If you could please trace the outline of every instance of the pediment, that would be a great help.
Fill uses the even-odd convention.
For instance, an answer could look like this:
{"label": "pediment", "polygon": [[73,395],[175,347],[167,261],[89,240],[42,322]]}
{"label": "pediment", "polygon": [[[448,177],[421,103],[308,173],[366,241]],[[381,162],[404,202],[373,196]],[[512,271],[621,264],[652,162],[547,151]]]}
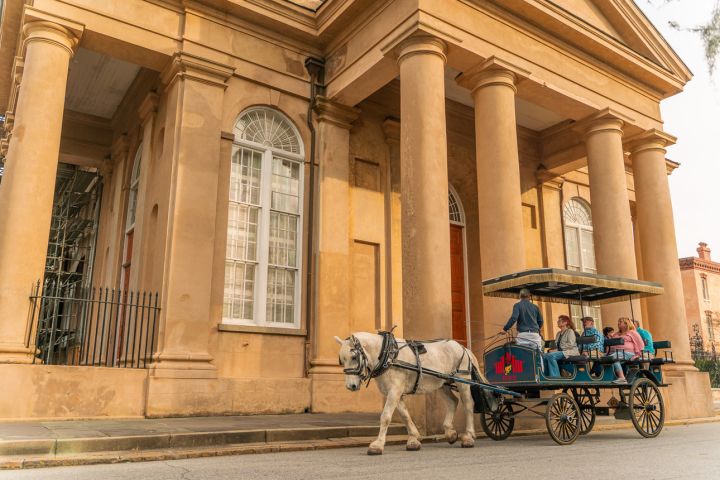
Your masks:
{"label": "pediment", "polygon": [[[679,91],[692,75],[688,68],[654,26],[632,0],[492,0],[495,4],[538,27],[576,49],[586,52],[624,72],[638,75],[639,79],[653,86],[663,95],[671,95]],[[657,84],[649,77],[657,75],[664,77],[664,81]]]}

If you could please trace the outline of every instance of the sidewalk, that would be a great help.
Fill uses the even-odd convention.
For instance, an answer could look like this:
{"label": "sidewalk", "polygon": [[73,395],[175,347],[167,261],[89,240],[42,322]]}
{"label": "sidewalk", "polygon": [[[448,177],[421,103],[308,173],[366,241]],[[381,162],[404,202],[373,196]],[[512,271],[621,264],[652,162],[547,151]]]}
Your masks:
{"label": "sidewalk", "polygon": [[[0,469],[36,468],[53,466],[164,460],[199,457],[367,446],[377,434],[379,419],[377,414],[289,414],[281,415],[171,418],[153,419],[124,419],[17,422],[0,423]],[[392,424],[388,432],[388,444],[403,444],[407,439],[404,425]],[[595,430],[610,430],[632,428],[630,422],[620,422],[599,417]],[[720,420],[720,416],[706,419],[667,421],[666,425],[682,425]],[[546,434],[545,429],[515,431],[513,436]],[[443,441],[438,435],[424,438],[423,443]],[[479,437],[485,436],[477,424]]]}

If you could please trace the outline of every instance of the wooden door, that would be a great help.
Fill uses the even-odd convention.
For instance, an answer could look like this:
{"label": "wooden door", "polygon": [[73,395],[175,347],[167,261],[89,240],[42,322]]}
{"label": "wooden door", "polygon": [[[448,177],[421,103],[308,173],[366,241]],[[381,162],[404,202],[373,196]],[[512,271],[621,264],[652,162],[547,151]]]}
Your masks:
{"label": "wooden door", "polygon": [[452,338],[456,340],[463,345],[467,346],[466,314],[464,257],[463,238],[463,227],[458,225],[450,224],[451,283],[452,311]]}

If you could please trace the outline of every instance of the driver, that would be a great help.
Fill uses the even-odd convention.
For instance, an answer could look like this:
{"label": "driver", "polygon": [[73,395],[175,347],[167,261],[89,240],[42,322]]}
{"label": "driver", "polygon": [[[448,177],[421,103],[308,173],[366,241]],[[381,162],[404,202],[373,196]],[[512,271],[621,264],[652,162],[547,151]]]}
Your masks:
{"label": "driver", "polygon": [[539,308],[530,301],[531,295],[528,289],[524,288],[519,291],[520,301],[513,306],[512,314],[503,329],[506,332],[512,328],[516,322],[518,334],[516,338],[517,344],[530,347],[535,347],[542,352],[544,344],[543,340],[539,333],[543,323],[543,318]]}

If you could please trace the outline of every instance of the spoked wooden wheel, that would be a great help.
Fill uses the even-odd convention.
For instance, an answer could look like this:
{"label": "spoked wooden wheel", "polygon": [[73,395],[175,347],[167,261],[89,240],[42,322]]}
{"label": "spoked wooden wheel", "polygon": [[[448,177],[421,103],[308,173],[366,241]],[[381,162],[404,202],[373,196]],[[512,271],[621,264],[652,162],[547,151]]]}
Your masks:
{"label": "spoked wooden wheel", "polygon": [[482,428],[486,435],[492,439],[498,441],[504,440],[512,433],[514,426],[514,418],[512,405],[508,403],[501,403],[496,411],[488,411],[481,413],[480,418]]}
{"label": "spoked wooden wheel", "polygon": [[659,389],[652,381],[646,378],[641,378],[634,381],[630,389],[629,400],[629,409],[631,413],[631,419],[635,428],[643,437],[650,438],[656,437],[661,431],[664,425],[665,414],[663,398]]}
{"label": "spoked wooden wheel", "polygon": [[[572,396],[580,410],[580,435],[587,435],[592,429],[596,420],[595,403],[595,398],[587,388],[573,388],[571,390]],[[568,393],[568,389],[564,389],[564,393]]]}
{"label": "spoked wooden wheel", "polygon": [[547,429],[552,439],[557,443],[561,445],[568,445],[573,443],[577,438],[580,433],[581,427],[580,410],[578,405],[572,397],[565,393],[561,393],[553,396],[548,403],[545,416]]}

